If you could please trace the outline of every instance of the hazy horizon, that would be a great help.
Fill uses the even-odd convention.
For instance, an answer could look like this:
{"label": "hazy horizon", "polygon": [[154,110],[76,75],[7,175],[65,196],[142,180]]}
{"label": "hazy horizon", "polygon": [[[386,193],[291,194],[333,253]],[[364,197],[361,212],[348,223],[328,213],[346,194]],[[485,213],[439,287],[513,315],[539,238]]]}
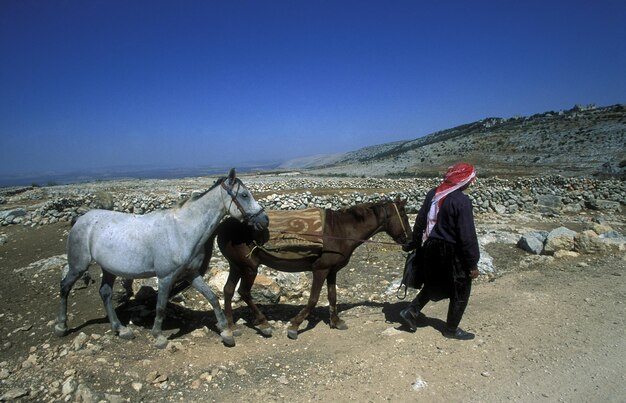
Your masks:
{"label": "hazy horizon", "polygon": [[200,176],[225,176],[232,167],[239,173],[245,174],[276,169],[280,162],[266,161],[250,161],[234,165],[207,165],[167,166],[140,164],[119,165],[96,167],[85,169],[51,170],[45,171],[34,171],[11,174],[0,175],[0,187],[25,186],[33,185],[42,186],[108,180],[114,180],[127,178],[132,179],[170,179]]}

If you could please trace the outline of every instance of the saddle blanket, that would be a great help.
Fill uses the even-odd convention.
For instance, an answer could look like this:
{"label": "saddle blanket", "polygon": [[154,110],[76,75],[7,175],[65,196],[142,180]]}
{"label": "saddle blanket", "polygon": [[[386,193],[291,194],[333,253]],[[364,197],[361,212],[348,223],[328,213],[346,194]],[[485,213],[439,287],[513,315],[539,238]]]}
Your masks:
{"label": "saddle blanket", "polygon": [[269,239],[262,247],[265,251],[275,256],[282,258],[290,258],[294,259],[318,255],[321,251],[323,244],[324,216],[324,210],[315,208],[301,210],[287,211],[270,210],[266,211],[269,218]]}

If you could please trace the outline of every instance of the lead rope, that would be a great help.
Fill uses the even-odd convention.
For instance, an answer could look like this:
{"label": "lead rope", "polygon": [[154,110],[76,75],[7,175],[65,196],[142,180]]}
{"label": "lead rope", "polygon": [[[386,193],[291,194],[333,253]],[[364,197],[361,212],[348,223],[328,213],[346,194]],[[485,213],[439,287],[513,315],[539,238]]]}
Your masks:
{"label": "lead rope", "polygon": [[263,249],[256,241],[252,241],[254,242],[254,246],[246,256],[246,258],[250,258],[256,249],[258,248],[263,250]]}
{"label": "lead rope", "polygon": [[398,216],[403,230],[406,237],[408,242],[408,233],[404,225],[401,215],[397,206],[395,202],[394,201],[393,205]]}
{"label": "lead rope", "polygon": [[[410,254],[406,257],[405,261],[402,278],[397,290],[396,291],[396,297],[401,300],[403,300],[406,298],[408,290],[408,286],[404,283],[404,278],[405,280],[407,270],[410,270],[409,265],[407,262],[409,258]],[[404,289],[404,293],[401,297],[402,288],[403,284],[405,286]]]}
{"label": "lead rope", "polygon": [[[405,283],[404,294],[401,298],[400,294],[403,283],[402,283],[406,275],[407,267],[408,266],[406,260],[409,260],[410,253],[406,258],[402,277],[401,282],[396,292],[396,297],[401,300],[405,299],[407,294],[408,288]],[[393,204],[400,221],[402,227],[408,242],[408,233],[406,229],[400,213],[398,208],[395,202]],[[411,252],[415,254],[415,251]],[[408,268],[409,270],[412,268]]]}

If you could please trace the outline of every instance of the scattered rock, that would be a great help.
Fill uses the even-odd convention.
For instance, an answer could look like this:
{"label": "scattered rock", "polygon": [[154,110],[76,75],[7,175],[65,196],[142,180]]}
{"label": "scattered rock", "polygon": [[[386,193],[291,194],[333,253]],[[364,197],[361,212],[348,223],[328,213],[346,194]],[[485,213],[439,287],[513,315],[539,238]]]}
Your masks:
{"label": "scattered rock", "polygon": [[586,203],[586,207],[593,210],[603,211],[622,212],[622,209],[620,203],[616,201],[606,200],[595,199],[591,199]]}
{"label": "scattered rock", "polygon": [[21,388],[14,388],[7,391],[2,395],[0,397],[0,401],[8,401],[18,399],[22,397],[26,396],[30,393],[25,389]]}
{"label": "scattered rock", "polygon": [[420,377],[418,376],[414,382],[412,384],[412,390],[417,391],[419,391],[423,389],[428,385],[426,381],[425,381]]}
{"label": "scattered rock", "polygon": [[62,385],[62,392],[63,396],[66,396],[72,394],[76,389],[78,385],[74,377],[72,376],[71,376],[64,381]]}
{"label": "scattered rock", "polygon": [[575,258],[579,256],[580,254],[574,251],[558,250],[554,253],[554,257],[558,259],[563,258]]}
{"label": "scattered rock", "polygon": [[72,346],[75,351],[82,350],[80,349],[84,348],[89,338],[88,337],[85,333],[81,332],[74,339],[72,343]]}
{"label": "scattered rock", "polygon": [[99,401],[97,394],[87,385],[80,383],[76,389],[75,395],[78,400],[84,403],[95,403]]}

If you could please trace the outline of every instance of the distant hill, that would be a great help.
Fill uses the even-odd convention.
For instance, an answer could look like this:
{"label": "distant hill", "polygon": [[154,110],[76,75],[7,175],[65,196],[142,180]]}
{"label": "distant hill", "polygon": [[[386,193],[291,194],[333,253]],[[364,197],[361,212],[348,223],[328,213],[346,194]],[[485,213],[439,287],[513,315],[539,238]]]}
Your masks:
{"label": "distant hill", "polygon": [[502,118],[488,118],[431,134],[417,139],[376,145],[343,154],[335,154],[326,158],[319,156],[288,161],[280,166],[284,169],[304,169],[322,174],[339,174],[355,176],[424,176],[439,175],[449,166],[460,161],[474,163],[482,176],[496,175],[507,176],[553,174],[569,176],[612,175],[624,177],[626,170],[626,104],[604,107],[578,106],[566,111],[551,111],[524,117]]}
{"label": "distant hill", "polygon": [[340,153],[336,154],[325,154],[309,156],[290,160],[279,165],[279,169],[292,169],[313,168],[323,166],[328,166],[333,164],[341,160],[345,157],[345,154]]}

